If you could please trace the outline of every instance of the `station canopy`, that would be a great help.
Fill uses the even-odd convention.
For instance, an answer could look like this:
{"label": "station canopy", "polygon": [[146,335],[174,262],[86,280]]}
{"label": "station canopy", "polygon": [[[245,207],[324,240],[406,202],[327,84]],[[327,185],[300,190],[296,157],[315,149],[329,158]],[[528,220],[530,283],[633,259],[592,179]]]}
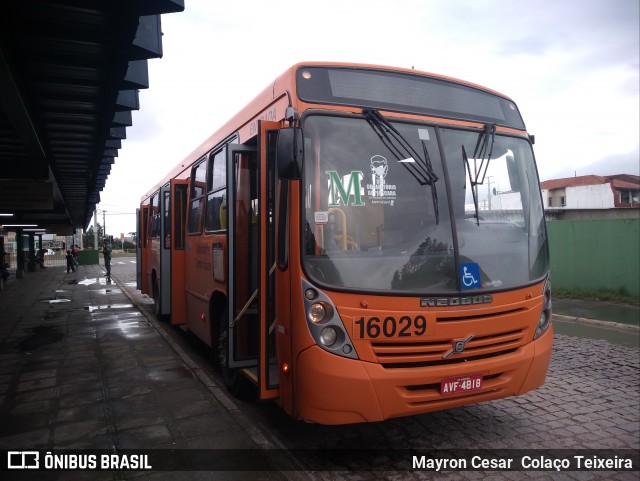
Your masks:
{"label": "station canopy", "polygon": [[[0,226],[30,225],[61,235],[71,234],[74,229],[87,227],[113,165],[117,160],[122,139],[126,139],[126,128],[132,125],[132,110],[140,109],[138,91],[149,87],[147,59],[162,57],[161,14],[184,11],[184,0],[16,0],[2,4],[0,15]],[[16,227],[3,227],[10,231]]]}

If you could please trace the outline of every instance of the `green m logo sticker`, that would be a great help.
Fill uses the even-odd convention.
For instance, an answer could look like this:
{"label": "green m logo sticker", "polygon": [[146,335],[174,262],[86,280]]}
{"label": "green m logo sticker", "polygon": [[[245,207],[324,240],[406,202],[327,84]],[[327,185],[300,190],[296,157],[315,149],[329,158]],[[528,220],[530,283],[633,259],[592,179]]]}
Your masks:
{"label": "green m logo sticker", "polygon": [[[365,205],[361,198],[362,192],[360,181],[363,177],[363,171],[351,171],[351,174],[341,178],[337,171],[325,171],[329,176],[329,207],[336,207],[342,205],[363,206]],[[349,202],[353,195],[353,203]],[[347,188],[345,189],[344,183],[347,183]]]}

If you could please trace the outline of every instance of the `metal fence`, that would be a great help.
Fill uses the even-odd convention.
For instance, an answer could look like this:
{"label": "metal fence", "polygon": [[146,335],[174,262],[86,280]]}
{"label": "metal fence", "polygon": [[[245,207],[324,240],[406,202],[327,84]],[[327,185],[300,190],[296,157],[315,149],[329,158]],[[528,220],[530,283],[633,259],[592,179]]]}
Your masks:
{"label": "metal fence", "polygon": [[604,219],[568,221],[562,220],[547,222],[551,255],[551,273],[553,286],[568,289],[598,289],[623,290],[631,296],[640,297],[640,219]]}
{"label": "metal fence", "polygon": [[[66,253],[62,252],[55,252],[53,255],[44,255],[44,267],[62,266],[66,266]],[[8,268],[9,272],[15,272],[17,269],[17,253],[5,253],[5,257],[4,262],[9,265]],[[29,253],[25,251],[24,258],[25,265],[23,270],[28,270]],[[40,269],[39,263],[35,263],[35,268]]]}

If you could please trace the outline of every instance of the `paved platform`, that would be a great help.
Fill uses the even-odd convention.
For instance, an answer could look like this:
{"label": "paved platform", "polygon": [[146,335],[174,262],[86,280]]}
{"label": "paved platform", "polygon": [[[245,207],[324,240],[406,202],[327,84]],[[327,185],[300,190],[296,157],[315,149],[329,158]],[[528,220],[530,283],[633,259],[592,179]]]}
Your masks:
{"label": "paved platform", "polygon": [[[51,449],[105,449],[113,451],[131,449],[246,449],[254,451],[271,447],[268,440],[250,426],[214,381],[198,373],[196,367],[185,362],[119,285],[106,279],[102,266],[79,266],[76,272],[67,274],[65,267],[53,267],[26,273],[23,279],[11,279],[0,293],[0,449],[16,450]],[[246,472],[218,473],[215,479],[248,479]],[[100,479],[129,479],[121,473],[96,472]],[[278,471],[260,472],[260,479],[284,479]],[[202,479],[203,473],[191,472],[183,479]],[[161,473],[151,473],[149,479],[166,479]],[[134,479],[147,479],[143,473],[138,472]],[[41,472],[34,479],[44,479]]]}

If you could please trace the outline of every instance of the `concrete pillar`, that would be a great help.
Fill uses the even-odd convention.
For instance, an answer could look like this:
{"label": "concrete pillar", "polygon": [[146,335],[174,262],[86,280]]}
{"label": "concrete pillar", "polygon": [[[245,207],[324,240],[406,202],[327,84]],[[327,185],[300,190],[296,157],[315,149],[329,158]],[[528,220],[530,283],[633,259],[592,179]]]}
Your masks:
{"label": "concrete pillar", "polygon": [[35,237],[34,233],[28,233],[29,253],[29,257],[28,261],[27,266],[29,272],[35,272]]}
{"label": "concrete pillar", "polygon": [[16,231],[16,278],[24,278],[24,254],[23,247],[24,249],[23,236],[23,230],[19,228]]}

